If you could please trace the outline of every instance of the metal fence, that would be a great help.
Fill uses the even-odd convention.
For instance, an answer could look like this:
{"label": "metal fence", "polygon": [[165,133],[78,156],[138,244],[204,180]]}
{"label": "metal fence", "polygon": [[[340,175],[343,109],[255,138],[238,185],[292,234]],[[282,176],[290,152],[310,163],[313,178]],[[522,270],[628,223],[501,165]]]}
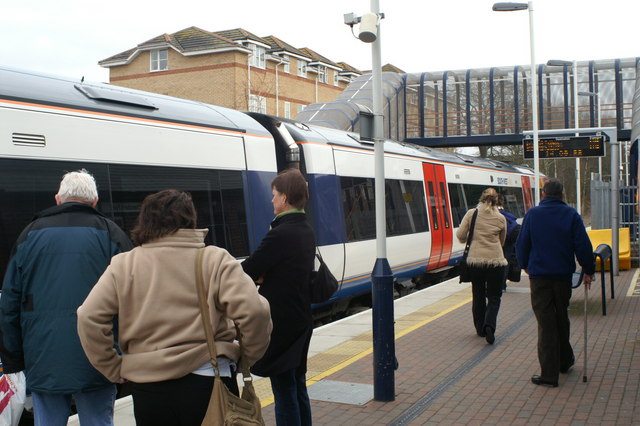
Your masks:
{"label": "metal fence", "polygon": [[[638,190],[638,186],[625,186],[620,184],[620,192],[618,216],[620,219],[620,227],[630,228],[631,250],[631,259],[634,265],[640,264],[640,254],[639,218],[636,209],[638,204],[636,200],[636,194]],[[596,174],[591,181],[591,229],[609,229],[612,227],[611,220],[611,182],[603,182]]]}

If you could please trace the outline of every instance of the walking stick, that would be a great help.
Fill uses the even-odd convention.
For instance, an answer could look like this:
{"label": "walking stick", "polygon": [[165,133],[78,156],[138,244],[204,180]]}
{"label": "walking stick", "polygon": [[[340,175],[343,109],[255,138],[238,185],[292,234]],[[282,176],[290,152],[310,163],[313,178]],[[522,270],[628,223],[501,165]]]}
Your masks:
{"label": "walking stick", "polygon": [[583,357],[584,361],[583,372],[583,382],[586,383],[587,381],[587,313],[588,291],[588,285],[583,282],[585,295],[584,300],[584,353]]}

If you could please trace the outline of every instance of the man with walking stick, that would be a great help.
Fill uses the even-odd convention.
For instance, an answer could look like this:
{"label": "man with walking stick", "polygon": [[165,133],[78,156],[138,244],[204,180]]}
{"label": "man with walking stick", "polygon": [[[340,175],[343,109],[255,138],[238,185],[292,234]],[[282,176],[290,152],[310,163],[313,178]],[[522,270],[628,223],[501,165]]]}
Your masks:
{"label": "man with walking stick", "polygon": [[568,312],[572,286],[572,275],[576,268],[576,257],[584,273],[583,281],[586,288],[590,286],[595,270],[595,265],[592,246],[581,218],[577,211],[563,202],[563,184],[557,179],[550,179],[543,186],[541,203],[529,211],[525,216],[516,246],[517,256],[520,265],[528,274],[530,279],[532,307],[538,323],[538,356],[541,367],[541,374],[532,376],[531,382],[539,386],[558,387],[559,373],[567,373],[576,361],[569,339],[570,335],[570,324]]}

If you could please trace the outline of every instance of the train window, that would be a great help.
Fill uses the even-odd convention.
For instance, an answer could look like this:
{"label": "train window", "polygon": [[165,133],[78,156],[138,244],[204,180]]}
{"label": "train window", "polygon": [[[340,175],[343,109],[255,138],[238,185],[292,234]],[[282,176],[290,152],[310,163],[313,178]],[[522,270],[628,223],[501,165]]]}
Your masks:
{"label": "train window", "polygon": [[57,192],[61,178],[67,172],[85,168],[95,176],[100,200],[98,207],[99,211],[109,201],[108,178],[108,170],[106,166],[99,164],[29,160],[0,159],[0,277],[4,277],[12,248],[20,233],[32,220],[36,213],[55,205],[54,196]]}
{"label": "train window", "polygon": [[347,177],[340,177],[343,199],[343,204],[345,215],[345,220],[347,235],[347,241],[353,241],[371,239],[375,238],[375,212],[374,185],[374,179]]}
{"label": "train window", "polygon": [[443,182],[439,182],[440,190],[440,197],[442,210],[445,224],[445,228],[448,229],[450,228],[450,224],[448,212],[447,197],[445,187]]}
{"label": "train window", "polygon": [[423,187],[422,182],[410,181],[386,180],[386,203],[387,236],[404,235],[419,232],[426,232],[428,229],[428,225]]}
{"label": "train window", "polygon": [[172,188],[186,191],[191,194],[198,216],[198,227],[209,229],[206,242],[226,249],[235,257],[249,256],[247,226],[241,172],[237,171],[228,171],[146,166],[112,165],[110,169],[111,189],[113,199],[111,215],[120,226],[128,230],[132,228],[139,210],[139,204],[146,195],[165,189]]}
{"label": "train window", "polygon": [[452,219],[454,228],[459,226],[467,210],[467,205],[464,197],[463,186],[462,184],[449,183],[448,186],[451,205]]}
{"label": "train window", "polygon": [[97,183],[99,196],[98,210],[113,220],[129,234],[135,223],[141,201],[146,195],[163,189],[174,188],[191,192],[198,215],[198,227],[208,228],[207,244],[214,244],[224,248],[236,257],[249,256],[247,222],[241,171],[233,171],[190,169],[163,167],[100,164],[96,163],[55,161],[0,159],[0,277],[4,275],[13,245],[22,229],[31,221],[35,213],[54,205],[54,196],[64,173],[84,168],[94,175]]}
{"label": "train window", "polygon": [[466,184],[463,186],[468,209],[475,208],[481,197],[483,191],[488,188],[488,186],[480,185],[474,185]]}
{"label": "train window", "polygon": [[428,182],[428,189],[429,203],[431,210],[431,214],[433,222],[433,230],[439,230],[438,209],[438,205],[436,204],[437,200],[436,198],[435,189],[432,182]]}
{"label": "train window", "polygon": [[517,217],[523,217],[525,212],[523,193],[521,188],[510,187],[508,188],[499,188],[499,192],[502,194],[503,204],[504,209],[511,213]]}
{"label": "train window", "polygon": [[[412,181],[386,180],[385,185],[386,199],[385,203],[386,209],[387,236],[403,235],[412,233],[428,231],[428,223],[423,186],[421,182]],[[341,182],[347,237],[347,241],[355,241],[376,238],[375,219],[375,200],[374,179],[367,178],[341,177]]]}

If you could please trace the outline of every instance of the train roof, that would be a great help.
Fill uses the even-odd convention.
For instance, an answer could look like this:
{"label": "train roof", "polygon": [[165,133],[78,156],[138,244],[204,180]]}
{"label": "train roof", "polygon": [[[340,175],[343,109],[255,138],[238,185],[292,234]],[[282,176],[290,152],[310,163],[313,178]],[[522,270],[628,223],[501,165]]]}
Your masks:
{"label": "train roof", "polygon": [[[524,166],[514,166],[508,163],[496,160],[466,155],[408,143],[385,140],[385,152],[468,166],[472,166],[505,171],[519,173],[532,174],[532,170]],[[322,143],[374,151],[374,143],[360,140],[359,134],[290,120],[279,119],[284,122],[294,139],[299,142],[309,142]]]}
{"label": "train roof", "polygon": [[111,85],[104,83],[85,82],[80,80],[16,69],[0,65],[0,99],[109,113],[133,117],[139,117],[168,122],[188,124],[260,135],[270,136],[269,132],[252,118],[242,112],[214,105]]}

